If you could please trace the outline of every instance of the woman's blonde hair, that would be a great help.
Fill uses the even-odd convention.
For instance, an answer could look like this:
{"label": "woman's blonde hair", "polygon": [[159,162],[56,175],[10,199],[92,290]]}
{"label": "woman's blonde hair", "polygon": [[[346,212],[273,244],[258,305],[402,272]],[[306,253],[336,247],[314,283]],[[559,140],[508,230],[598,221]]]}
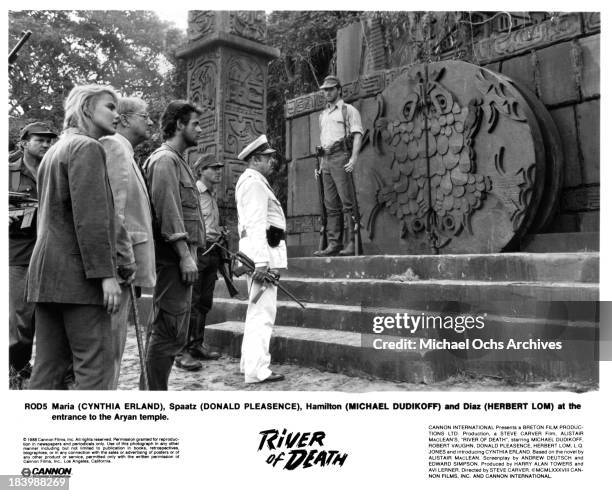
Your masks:
{"label": "woman's blonde hair", "polygon": [[108,86],[91,84],[93,85],[89,85],[75,86],[70,92],[64,103],[65,118],[64,119],[64,130],[71,128],[76,128],[86,133],[90,128],[92,110],[100,96],[106,93],[112,97],[116,105],[118,104],[118,95],[112,87]]}

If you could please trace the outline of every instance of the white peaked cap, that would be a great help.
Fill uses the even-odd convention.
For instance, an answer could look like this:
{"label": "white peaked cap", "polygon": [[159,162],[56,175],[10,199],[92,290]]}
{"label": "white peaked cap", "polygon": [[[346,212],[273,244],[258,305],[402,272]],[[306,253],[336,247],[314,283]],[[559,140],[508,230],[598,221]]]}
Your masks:
{"label": "white peaked cap", "polygon": [[272,149],[269,144],[265,135],[261,135],[246,146],[238,155],[237,159],[246,161],[252,153],[263,154],[271,154],[276,152],[276,150]]}

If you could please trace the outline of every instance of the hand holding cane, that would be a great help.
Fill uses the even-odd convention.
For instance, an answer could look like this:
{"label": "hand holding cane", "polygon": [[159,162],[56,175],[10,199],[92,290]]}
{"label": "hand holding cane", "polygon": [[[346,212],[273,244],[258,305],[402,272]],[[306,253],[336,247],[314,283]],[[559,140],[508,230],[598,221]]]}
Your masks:
{"label": "hand holding cane", "polygon": [[135,331],[138,349],[141,371],[143,379],[144,389],[149,391],[149,383],[145,359],[145,348],[141,332],[139,314],[138,310],[134,285],[130,283],[130,297],[134,319]]}

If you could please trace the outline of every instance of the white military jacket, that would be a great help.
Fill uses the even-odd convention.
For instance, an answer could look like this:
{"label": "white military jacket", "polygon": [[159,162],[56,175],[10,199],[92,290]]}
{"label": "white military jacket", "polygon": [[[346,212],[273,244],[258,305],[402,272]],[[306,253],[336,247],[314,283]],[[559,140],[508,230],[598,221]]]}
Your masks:
{"label": "white military jacket", "polygon": [[256,265],[267,265],[271,268],[287,268],[287,260],[286,244],[283,239],[278,246],[273,248],[268,245],[266,231],[271,225],[286,231],[286,220],[280,203],[275,196],[269,184],[263,175],[255,170],[250,168],[245,170],[237,181],[235,193],[238,217],[239,249],[253,260]]}

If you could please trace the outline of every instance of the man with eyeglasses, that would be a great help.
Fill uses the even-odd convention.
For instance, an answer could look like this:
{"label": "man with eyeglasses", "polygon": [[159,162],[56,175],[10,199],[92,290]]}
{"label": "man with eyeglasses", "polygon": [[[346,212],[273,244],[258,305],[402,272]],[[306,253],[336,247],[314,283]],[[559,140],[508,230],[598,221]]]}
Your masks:
{"label": "man with eyeglasses", "polygon": [[[30,363],[34,336],[34,304],[26,301],[26,276],[37,236],[36,209],[9,208],[9,356],[10,382],[11,388],[20,389],[24,380],[30,378],[31,368]],[[57,137],[56,132],[46,122],[35,122],[25,126],[20,133],[22,155],[19,159],[9,164],[9,188],[11,192],[35,203],[38,197],[37,190],[37,172],[42,159]]]}
{"label": "man with eyeglasses", "polygon": [[137,145],[150,138],[153,123],[147,111],[147,103],[139,97],[119,98],[118,111],[120,117],[115,134],[101,139],[106,153],[107,169],[114,200],[116,223],[118,274],[123,281],[119,311],[111,316],[111,322],[114,358],[113,366],[114,374],[112,388],[116,389],[118,383],[121,361],[126,342],[130,292],[129,284],[134,284],[138,295],[142,288],[153,288],[156,282],[155,259],[150,202],[145,181],[134,158],[134,149]]}

